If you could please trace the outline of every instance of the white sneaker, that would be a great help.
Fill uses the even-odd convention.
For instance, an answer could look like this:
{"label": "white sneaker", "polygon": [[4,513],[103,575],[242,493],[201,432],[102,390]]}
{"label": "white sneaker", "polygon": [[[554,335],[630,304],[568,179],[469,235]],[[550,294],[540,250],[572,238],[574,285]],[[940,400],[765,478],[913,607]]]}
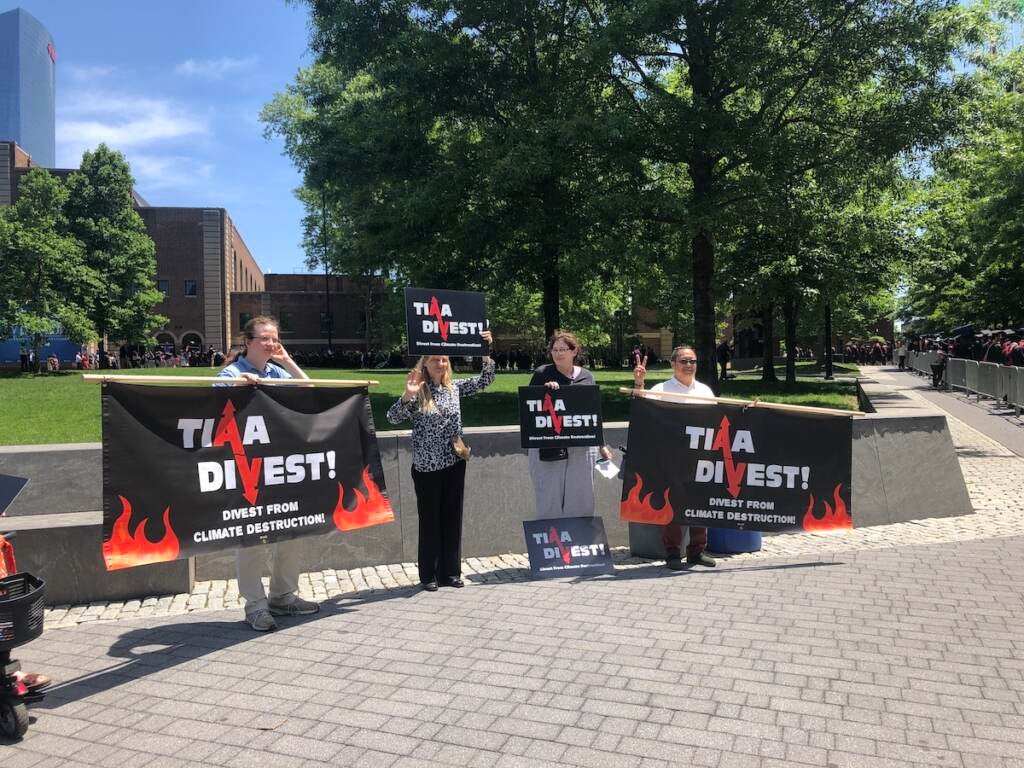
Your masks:
{"label": "white sneaker", "polygon": [[261,632],[272,631],[277,629],[276,622],[268,609],[264,608],[260,608],[252,612],[246,612],[245,620],[254,631]]}

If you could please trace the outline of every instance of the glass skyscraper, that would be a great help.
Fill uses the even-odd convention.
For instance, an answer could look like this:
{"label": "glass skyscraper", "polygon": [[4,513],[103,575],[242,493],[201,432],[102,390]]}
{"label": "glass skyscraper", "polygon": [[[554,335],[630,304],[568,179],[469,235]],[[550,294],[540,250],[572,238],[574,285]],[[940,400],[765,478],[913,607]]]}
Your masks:
{"label": "glass skyscraper", "polygon": [[32,156],[34,166],[55,167],[55,75],[56,51],[52,38],[44,26],[30,14],[20,8],[0,14],[0,140],[13,140]]}

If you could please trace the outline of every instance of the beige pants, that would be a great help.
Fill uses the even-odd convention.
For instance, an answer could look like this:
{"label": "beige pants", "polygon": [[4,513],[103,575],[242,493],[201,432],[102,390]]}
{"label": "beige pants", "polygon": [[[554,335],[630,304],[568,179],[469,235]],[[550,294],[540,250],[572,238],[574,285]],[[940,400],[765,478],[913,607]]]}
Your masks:
{"label": "beige pants", "polygon": [[236,552],[237,574],[239,594],[245,601],[245,608],[247,615],[261,608],[267,608],[267,593],[264,589],[262,578],[270,559],[270,586],[269,595],[271,599],[278,599],[294,593],[298,587],[300,548],[302,544],[302,539],[292,539],[271,544],[237,548]]}
{"label": "beige pants", "polygon": [[597,454],[597,448],[577,447],[568,449],[567,460],[546,462],[540,461],[538,449],[529,449],[528,463],[535,493],[536,519],[546,519],[587,516],[594,516],[594,465]]}

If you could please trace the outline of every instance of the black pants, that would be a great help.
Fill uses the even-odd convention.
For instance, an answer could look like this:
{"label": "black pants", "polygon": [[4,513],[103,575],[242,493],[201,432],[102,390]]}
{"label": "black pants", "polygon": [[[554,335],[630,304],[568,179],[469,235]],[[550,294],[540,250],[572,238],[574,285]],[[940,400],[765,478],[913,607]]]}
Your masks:
{"label": "black pants", "polygon": [[930,365],[932,372],[932,379],[933,387],[939,388],[943,377],[945,365],[944,363],[942,364],[932,364]]}
{"label": "black pants", "polygon": [[719,361],[718,365],[719,364],[721,371],[719,379],[721,381],[726,381],[728,376],[727,370],[728,368],[728,361]]}
{"label": "black pants", "polygon": [[899,355],[898,362],[899,370],[904,370],[906,357],[905,355],[901,355],[900,357]]}
{"label": "black pants", "polygon": [[461,572],[461,538],[466,462],[461,460],[448,468],[431,472],[422,472],[412,469],[412,476],[416,493],[419,522],[418,566],[421,583],[436,581],[442,582],[459,577]]}

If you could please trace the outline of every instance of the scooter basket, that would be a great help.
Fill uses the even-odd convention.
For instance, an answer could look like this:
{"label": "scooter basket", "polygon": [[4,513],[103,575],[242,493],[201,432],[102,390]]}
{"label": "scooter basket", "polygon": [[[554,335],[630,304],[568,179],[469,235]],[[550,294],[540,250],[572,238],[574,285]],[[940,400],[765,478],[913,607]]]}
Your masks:
{"label": "scooter basket", "polygon": [[9,650],[29,642],[42,634],[44,623],[45,582],[25,572],[0,578],[0,651]]}

